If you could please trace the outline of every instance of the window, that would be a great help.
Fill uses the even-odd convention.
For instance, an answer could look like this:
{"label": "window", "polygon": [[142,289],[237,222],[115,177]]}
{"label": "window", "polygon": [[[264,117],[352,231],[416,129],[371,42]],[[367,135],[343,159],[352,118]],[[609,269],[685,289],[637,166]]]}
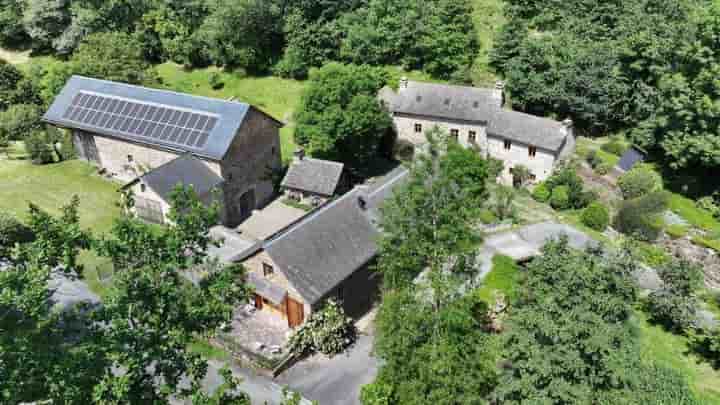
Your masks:
{"label": "window", "polygon": [[421,133],[422,131],[422,124],[416,123],[414,126],[415,133]]}
{"label": "window", "polygon": [[276,154],[276,149],[274,145],[271,149],[271,154],[274,155]]}
{"label": "window", "polygon": [[528,149],[528,156],[530,157],[534,157],[536,156],[537,148],[534,146],[529,146]]}
{"label": "window", "polygon": [[536,175],[531,173],[530,175],[530,179],[531,181],[535,181],[537,178],[537,176]]}
{"label": "window", "polygon": [[448,98],[447,97],[444,101],[444,104],[447,105],[445,106],[450,105],[450,99]]}
{"label": "window", "polygon": [[511,148],[512,142],[509,140],[505,140],[504,143],[504,149],[506,150],[510,150]]}
{"label": "window", "polygon": [[274,275],[274,270],[273,266],[267,263],[263,263],[263,275],[266,277],[271,276],[273,273]]}
{"label": "window", "polygon": [[127,155],[127,159],[129,163],[132,163],[134,160],[133,155],[129,155],[131,154]]}
{"label": "window", "polygon": [[233,177],[232,173],[228,173],[227,178],[228,176],[228,181],[232,181]]}
{"label": "window", "polygon": [[473,106],[475,107],[473,108],[477,108],[479,107],[479,103],[478,101],[474,101]]}
{"label": "window", "polygon": [[456,140],[457,140],[459,134],[459,130],[457,129],[451,129],[450,132],[451,137]]}
{"label": "window", "polygon": [[144,193],[146,190],[146,185],[141,183],[140,185],[140,189],[141,193]]}
{"label": "window", "polygon": [[416,102],[421,102],[422,100],[422,96],[418,96],[420,95],[416,96]]}
{"label": "window", "polygon": [[469,131],[468,136],[468,141],[472,143],[476,142],[476,132],[474,131]]}

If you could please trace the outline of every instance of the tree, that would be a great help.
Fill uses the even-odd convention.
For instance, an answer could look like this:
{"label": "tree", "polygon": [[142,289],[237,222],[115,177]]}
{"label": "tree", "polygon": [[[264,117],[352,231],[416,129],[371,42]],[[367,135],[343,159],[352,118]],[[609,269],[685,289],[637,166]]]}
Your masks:
{"label": "tree", "polygon": [[15,93],[23,77],[22,73],[14,66],[2,59],[0,59],[0,111],[7,109],[10,105],[15,103],[16,99]]}
{"label": "tree", "polygon": [[674,260],[657,270],[664,286],[660,290],[652,292],[648,297],[647,305],[652,321],[656,322],[675,332],[683,333],[696,324],[696,311],[699,304],[696,294],[702,283],[702,274],[696,266],[686,261]]}
{"label": "tree", "polygon": [[[172,194],[174,226],[160,230],[142,226],[135,219],[123,218],[112,231],[113,235],[96,243],[99,254],[108,254],[107,248],[111,246],[119,250],[118,257],[124,257],[116,271],[113,284],[101,307],[84,307],[77,313],[69,309],[60,312],[51,310],[48,282],[59,264],[69,276],[83,276],[75,259],[79,250],[87,247],[83,232],[79,231],[76,199],[57,219],[33,207],[30,225],[37,238],[20,249],[21,253],[7,271],[0,272],[0,328],[0,363],[10,366],[0,368],[0,394],[4,402],[12,403],[50,400],[61,403],[168,403],[169,398],[190,399],[197,404],[249,404],[247,395],[233,391],[238,382],[225,371],[226,383],[215,395],[201,393],[201,382],[207,371],[207,362],[198,355],[188,352],[188,345],[198,336],[213,330],[230,318],[237,303],[249,295],[243,283],[243,269],[239,266],[224,267],[212,262],[203,268],[211,270],[195,287],[188,284],[181,274],[192,271],[197,263],[205,262],[209,228],[217,216],[217,206],[206,208],[189,188],[179,188]],[[165,253],[132,261],[127,258],[133,253],[142,251],[136,241],[153,241],[155,252]],[[122,232],[132,228],[132,235]]]}
{"label": "tree", "polygon": [[23,3],[16,0],[2,0],[0,3],[0,45],[7,47],[18,47],[25,43],[29,40],[22,23],[23,13]]}
{"label": "tree", "polygon": [[310,318],[294,332],[288,343],[289,350],[297,355],[304,355],[319,352],[329,356],[333,356],[341,353],[347,348],[354,343],[357,338],[357,331],[352,319],[346,315],[341,304],[334,300],[328,300],[320,310],[311,314]]}
{"label": "tree", "polygon": [[116,81],[132,84],[150,85],[157,82],[156,74],[153,68],[144,60],[142,48],[132,36],[122,33],[96,33],[85,38],[71,58],[70,61],[72,74],[79,74],[105,80]]}
{"label": "tree", "polygon": [[494,194],[494,201],[492,207],[495,214],[501,221],[509,218],[515,219],[517,213],[514,205],[514,201],[516,196],[516,192],[514,188],[500,185],[496,188]]}
{"label": "tree", "polygon": [[28,0],[23,13],[23,23],[25,31],[32,41],[31,45],[34,50],[41,51],[45,51],[52,50],[54,43],[68,27],[71,22],[70,5],[70,1],[64,0]]}
{"label": "tree", "polygon": [[0,212],[0,262],[9,259],[12,251],[16,244],[26,243],[32,241],[33,237],[32,230],[12,216],[3,212]]}
{"label": "tree", "polygon": [[634,199],[653,192],[659,191],[662,187],[662,180],[656,171],[644,165],[640,165],[623,174],[618,180],[618,185],[625,199]]}
{"label": "tree", "polygon": [[302,97],[296,116],[297,126],[295,132],[295,140],[301,145],[305,146],[313,156],[344,162],[355,173],[367,166],[368,162],[377,157],[381,140],[391,126],[391,120],[387,111],[376,97],[377,91],[387,83],[387,73],[380,69],[363,66],[346,65],[330,63],[311,74],[310,82]]}
{"label": "tree", "polygon": [[41,128],[40,115],[40,111],[36,105],[28,104],[14,104],[5,111],[0,111],[0,139],[4,138],[10,140],[20,140],[28,136],[32,132]]}
{"label": "tree", "polygon": [[503,341],[506,364],[496,390],[496,399],[502,403],[542,402],[547,403],[618,403],[614,401],[603,402],[609,398],[621,398],[631,392],[638,383],[634,375],[642,366],[630,319],[637,293],[632,277],[636,265],[630,254],[624,251],[609,255],[599,250],[576,251],[569,247],[566,236],[548,243],[542,248],[542,255],[531,262],[527,270],[527,277],[518,294]]}
{"label": "tree", "polygon": [[622,202],[614,220],[614,228],[627,235],[633,236],[645,241],[653,241],[659,236],[662,230],[662,220],[659,216],[667,209],[669,202],[669,195],[664,192],[655,192],[636,199]]}
{"label": "tree", "polygon": [[275,61],[282,45],[282,20],[279,15],[280,10],[275,1],[261,0],[221,0],[208,17],[201,28],[201,38],[209,46],[208,51],[211,61],[220,66],[239,67],[251,72],[258,73],[266,72]]}

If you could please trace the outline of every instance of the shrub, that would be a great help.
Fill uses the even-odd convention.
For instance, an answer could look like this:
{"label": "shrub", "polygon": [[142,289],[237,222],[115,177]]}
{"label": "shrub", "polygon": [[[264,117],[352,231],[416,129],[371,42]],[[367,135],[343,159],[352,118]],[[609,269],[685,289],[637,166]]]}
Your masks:
{"label": "shrub", "polygon": [[697,208],[705,210],[709,212],[716,217],[720,214],[720,208],[713,197],[709,196],[699,198],[696,203]]}
{"label": "shrub", "polygon": [[711,330],[702,330],[695,334],[691,334],[691,346],[693,351],[709,361],[713,368],[720,368],[720,328],[717,327]]}
{"label": "shrub", "polygon": [[22,140],[33,131],[41,128],[40,113],[36,105],[19,104],[10,106],[6,111],[0,112],[0,138],[4,138],[10,140]]}
{"label": "shrub", "polygon": [[618,181],[618,185],[625,199],[630,199],[637,198],[661,189],[662,187],[662,181],[659,175],[653,170],[643,165],[639,165],[621,176]]}
{"label": "shrub", "polygon": [[676,225],[670,225],[665,228],[665,233],[673,239],[678,239],[683,237],[686,236],[686,235],[688,231],[688,227],[683,225],[679,225],[675,224]]}
{"label": "shrub", "polygon": [[570,208],[569,190],[568,186],[562,185],[556,187],[552,189],[550,200],[550,204],[553,208],[561,210]]}
{"label": "shrub", "polygon": [[616,140],[612,140],[606,143],[601,146],[601,149],[606,152],[619,156],[623,154],[627,148],[622,142]]}
{"label": "shrub", "polygon": [[539,202],[544,203],[548,202],[550,198],[550,191],[544,182],[536,185],[532,193],[532,198]]}
{"label": "shrub", "polygon": [[598,202],[594,202],[587,207],[583,212],[581,217],[582,223],[592,229],[599,231],[604,231],[609,224],[610,220],[608,209]]}
{"label": "shrub", "polygon": [[646,241],[651,241],[657,239],[662,229],[662,219],[660,214],[667,210],[669,197],[667,193],[663,192],[655,192],[634,200],[625,201],[621,204],[614,222],[614,227],[619,231],[627,235],[635,236],[639,239]]}
{"label": "shrub", "polygon": [[26,138],[25,143],[26,149],[34,164],[43,164],[52,163],[54,160],[54,154],[46,133],[42,131],[35,131]]}
{"label": "shrub", "polygon": [[565,166],[557,171],[551,177],[547,179],[546,184],[552,195],[552,193],[557,186],[567,186],[568,203],[567,208],[582,209],[595,199],[593,198],[586,198],[592,195],[583,195],[583,181],[577,174],[573,168],[569,166]]}
{"label": "shrub", "polygon": [[329,299],[322,309],[314,313],[310,317],[291,337],[288,344],[291,352],[298,354],[318,352],[331,356],[342,352],[356,340],[357,332],[352,319],[346,316],[342,306],[334,300]]}
{"label": "shrub", "polygon": [[208,79],[209,80],[209,84],[213,90],[218,90],[223,88],[225,84],[223,80],[222,75],[218,72],[211,72]]}
{"label": "shrub", "polygon": [[16,243],[23,243],[30,242],[33,238],[32,231],[27,227],[15,218],[5,213],[0,213],[0,258],[7,258]]}
{"label": "shrub", "polygon": [[594,168],[595,173],[601,176],[603,176],[609,173],[612,169],[612,165],[611,165],[607,163],[603,163]]}
{"label": "shrub", "polygon": [[638,242],[634,248],[634,253],[638,256],[639,260],[648,265],[655,268],[667,265],[672,259],[670,255],[661,247],[651,244],[643,242]]}
{"label": "shrub", "polygon": [[491,210],[487,209],[484,209],[480,211],[479,216],[480,221],[484,224],[493,224],[499,221],[497,217]]}
{"label": "shrub", "polygon": [[653,321],[663,325],[669,330],[676,332],[683,332],[694,326],[696,322],[696,310],[698,302],[695,292],[702,282],[702,274],[698,268],[686,261],[672,261],[659,269],[658,273],[663,282],[663,288],[648,295],[647,308]]}
{"label": "shrub", "polygon": [[603,164],[603,160],[599,157],[597,151],[593,150],[591,150],[588,154],[586,158],[587,161],[590,166],[594,169],[598,167]]}

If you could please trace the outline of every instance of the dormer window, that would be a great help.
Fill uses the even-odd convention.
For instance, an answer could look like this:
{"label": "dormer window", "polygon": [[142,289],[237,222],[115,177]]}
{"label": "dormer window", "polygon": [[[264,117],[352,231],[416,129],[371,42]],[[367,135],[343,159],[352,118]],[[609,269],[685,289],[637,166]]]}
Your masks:
{"label": "dormer window", "polygon": [[267,263],[263,262],[262,266],[263,268],[263,275],[266,277],[268,277],[274,274],[274,269],[272,265]]}
{"label": "dormer window", "polygon": [[504,149],[506,150],[510,150],[512,145],[512,142],[509,140],[504,140]]}

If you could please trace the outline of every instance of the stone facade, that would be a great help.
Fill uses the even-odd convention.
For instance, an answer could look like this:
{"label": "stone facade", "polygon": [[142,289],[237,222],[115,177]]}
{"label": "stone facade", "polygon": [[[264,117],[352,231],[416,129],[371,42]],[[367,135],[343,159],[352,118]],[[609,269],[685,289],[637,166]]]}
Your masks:
{"label": "stone facade", "polygon": [[[251,107],[228,151],[221,161],[208,160],[200,157],[209,168],[225,180],[221,194],[222,211],[221,218],[224,225],[235,227],[251,214],[254,209],[264,206],[272,199],[274,193],[271,172],[280,168],[281,164],[279,129],[278,123]],[[78,154],[81,158],[99,166],[109,175],[122,182],[128,182],[150,171],[179,157],[179,153],[158,147],[146,145],[80,131],[74,131],[74,141]],[[153,196],[146,193],[147,197],[160,204],[166,214],[169,204],[157,195]],[[137,184],[133,188],[137,196],[141,186]]]}
{"label": "stone facade", "polygon": [[[308,319],[313,309],[310,304],[306,303],[305,301],[282,273],[282,271],[265,251],[262,250],[244,261],[243,264],[247,271],[265,279],[275,285],[281,287],[287,291],[289,297],[303,305],[304,309],[304,319]],[[266,276],[264,270],[265,263],[273,267],[273,273]],[[263,309],[274,313],[277,313],[271,309],[263,307]],[[277,314],[285,319],[287,314]]]}
{"label": "stone facade", "polygon": [[535,177],[532,182],[542,181],[551,175],[556,163],[563,158],[570,155],[574,149],[574,136],[568,136],[565,145],[561,151],[556,152],[536,147],[534,157],[530,153],[530,145],[507,139],[510,143],[510,150],[505,148],[506,139],[496,136],[487,134],[487,126],[480,123],[394,113],[393,118],[394,124],[399,140],[404,140],[417,147],[426,143],[425,132],[436,126],[450,135],[457,130],[457,142],[466,147],[478,147],[481,151],[494,158],[502,160],[506,165],[498,180],[506,184],[512,184],[513,178],[511,171],[516,165],[525,165]]}

